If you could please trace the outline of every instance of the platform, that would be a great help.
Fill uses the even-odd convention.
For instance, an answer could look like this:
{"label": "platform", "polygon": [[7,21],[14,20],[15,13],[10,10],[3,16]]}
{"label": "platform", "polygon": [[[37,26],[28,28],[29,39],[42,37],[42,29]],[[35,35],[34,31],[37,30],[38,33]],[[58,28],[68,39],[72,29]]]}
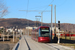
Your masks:
{"label": "platform", "polygon": [[75,50],[72,48],[68,47],[57,44],[53,43],[40,43],[35,41],[31,39],[31,37],[25,35],[24,34],[19,42],[19,45],[18,50]]}

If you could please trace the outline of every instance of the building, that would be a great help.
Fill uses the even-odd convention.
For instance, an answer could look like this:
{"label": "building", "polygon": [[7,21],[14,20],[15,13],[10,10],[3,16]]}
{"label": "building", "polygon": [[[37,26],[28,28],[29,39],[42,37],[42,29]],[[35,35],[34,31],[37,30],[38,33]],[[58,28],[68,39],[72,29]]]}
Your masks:
{"label": "building", "polygon": [[[59,27],[56,27],[56,33],[60,32],[61,33],[65,31],[61,31],[57,28]],[[52,32],[54,35],[54,31],[55,27],[52,27]],[[50,26],[50,30],[51,32],[51,28]]]}
{"label": "building", "polygon": [[26,27],[26,29],[30,29],[30,30],[38,28],[36,27],[28,27],[30,26]]}
{"label": "building", "polygon": [[[13,28],[8,28],[10,29],[6,29],[6,32],[10,32],[8,31],[13,32]],[[23,32],[23,29],[17,29],[19,30],[15,29],[15,31],[21,32],[19,31]]]}
{"label": "building", "polygon": [[2,26],[0,26],[0,28],[5,28]]}
{"label": "building", "polygon": [[6,32],[11,31],[9,32],[13,32],[13,29],[11,28],[7,29],[6,28]]}

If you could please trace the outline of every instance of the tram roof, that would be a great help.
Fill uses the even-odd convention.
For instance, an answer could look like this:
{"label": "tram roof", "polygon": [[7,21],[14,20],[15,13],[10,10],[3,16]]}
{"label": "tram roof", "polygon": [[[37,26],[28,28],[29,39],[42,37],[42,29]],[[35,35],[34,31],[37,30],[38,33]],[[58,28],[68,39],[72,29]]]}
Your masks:
{"label": "tram roof", "polygon": [[41,28],[50,28],[47,26],[42,26],[38,27],[38,29]]}

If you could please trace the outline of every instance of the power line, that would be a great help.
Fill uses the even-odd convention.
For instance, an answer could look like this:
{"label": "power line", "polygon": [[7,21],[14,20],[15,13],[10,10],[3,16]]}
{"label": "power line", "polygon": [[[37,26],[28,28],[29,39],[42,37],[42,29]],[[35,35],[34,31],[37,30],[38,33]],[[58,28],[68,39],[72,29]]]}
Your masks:
{"label": "power line", "polygon": [[[35,8],[30,8],[30,9],[35,9],[36,8],[40,9],[40,8],[45,8],[44,11],[49,7],[49,6],[54,0],[51,1],[49,5],[41,6],[41,7],[39,7],[39,8],[38,7],[35,7]],[[28,5],[29,5],[29,0],[28,0]],[[27,10],[28,10],[28,6],[27,6]],[[46,7],[46,8],[45,8]]]}
{"label": "power line", "polygon": [[28,0],[27,7],[26,17],[27,17],[28,9],[29,4],[29,0]]}
{"label": "power line", "polygon": [[28,11],[29,1],[29,0],[28,1],[27,7],[27,11]]}
{"label": "power line", "polygon": [[[28,10],[28,12],[41,12],[43,11],[41,10]],[[51,12],[48,10],[44,11],[43,12]],[[21,11],[26,11],[27,13],[27,10],[18,10]]]}
{"label": "power line", "polygon": [[43,6],[31,8],[29,9],[39,9],[47,7],[49,5],[44,5],[46,6]]}
{"label": "power line", "polygon": [[43,10],[45,11],[54,0],[52,0],[52,2]]}
{"label": "power line", "polygon": [[66,3],[68,1],[66,0],[61,4],[56,7],[59,7]]}
{"label": "power line", "polygon": [[55,0],[52,0],[52,2],[50,4],[54,1]]}

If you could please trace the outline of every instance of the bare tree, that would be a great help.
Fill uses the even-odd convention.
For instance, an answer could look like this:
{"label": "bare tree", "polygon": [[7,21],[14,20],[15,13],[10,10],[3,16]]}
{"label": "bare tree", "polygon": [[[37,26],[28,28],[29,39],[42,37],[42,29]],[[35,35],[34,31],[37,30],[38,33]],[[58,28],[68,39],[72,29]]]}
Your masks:
{"label": "bare tree", "polygon": [[0,18],[4,16],[8,13],[8,7],[5,6],[3,2],[3,0],[0,0]]}

